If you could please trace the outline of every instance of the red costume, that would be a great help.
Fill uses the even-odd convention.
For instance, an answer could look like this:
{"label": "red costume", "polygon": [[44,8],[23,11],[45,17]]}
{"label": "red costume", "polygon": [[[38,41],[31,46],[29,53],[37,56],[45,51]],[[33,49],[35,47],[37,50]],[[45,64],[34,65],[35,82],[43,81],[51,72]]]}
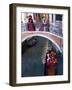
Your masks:
{"label": "red costume", "polygon": [[48,67],[52,67],[56,65],[57,62],[56,53],[52,51],[51,52],[49,55],[50,58],[48,62],[47,63]]}
{"label": "red costume", "polygon": [[54,51],[50,51],[52,52],[46,54],[46,58],[45,67],[45,75],[54,75],[55,73],[56,66],[57,62],[57,57],[55,52]]}
{"label": "red costume", "polygon": [[30,14],[27,25],[28,29],[28,31],[35,31],[35,27],[32,19],[32,16]]}

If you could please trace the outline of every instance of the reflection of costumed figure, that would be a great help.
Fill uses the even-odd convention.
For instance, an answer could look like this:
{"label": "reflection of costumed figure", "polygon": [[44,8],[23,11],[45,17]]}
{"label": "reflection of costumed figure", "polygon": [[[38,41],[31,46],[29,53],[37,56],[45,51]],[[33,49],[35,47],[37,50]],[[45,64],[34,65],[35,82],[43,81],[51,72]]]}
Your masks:
{"label": "reflection of costumed figure", "polygon": [[46,63],[45,67],[46,71],[45,69],[45,75],[55,75],[56,73],[56,68],[57,60],[56,53],[53,51],[52,51],[46,54]]}
{"label": "reflection of costumed figure", "polygon": [[27,25],[28,31],[35,31],[35,27],[33,22],[32,17],[30,14],[29,16]]}

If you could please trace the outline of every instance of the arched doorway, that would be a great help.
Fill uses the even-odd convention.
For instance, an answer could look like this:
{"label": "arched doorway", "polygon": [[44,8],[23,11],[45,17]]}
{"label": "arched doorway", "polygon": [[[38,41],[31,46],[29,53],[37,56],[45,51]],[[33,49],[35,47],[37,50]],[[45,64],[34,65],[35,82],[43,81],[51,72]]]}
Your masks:
{"label": "arched doorway", "polygon": [[[44,70],[44,64],[47,50],[51,49],[52,47],[59,53],[61,53],[61,51],[59,47],[56,43],[52,43],[54,42],[50,40],[46,37],[41,35],[39,36],[30,36],[26,37],[22,43],[22,75],[21,73],[22,77],[38,76],[44,76],[44,72],[45,68]],[[57,75],[60,75],[59,69],[57,72]],[[62,67],[61,73],[62,75],[63,69]],[[58,64],[57,70],[59,68],[60,70],[59,66],[60,67]],[[61,67],[63,63],[64,62],[61,62]],[[58,58],[60,58],[59,56]]]}

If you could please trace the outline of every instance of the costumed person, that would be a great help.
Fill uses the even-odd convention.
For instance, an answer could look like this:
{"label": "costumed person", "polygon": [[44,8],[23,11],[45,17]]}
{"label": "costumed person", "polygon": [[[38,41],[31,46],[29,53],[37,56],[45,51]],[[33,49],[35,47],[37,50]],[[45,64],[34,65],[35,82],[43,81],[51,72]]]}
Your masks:
{"label": "costumed person", "polygon": [[42,20],[42,24],[40,28],[40,31],[49,31],[49,22],[48,15],[45,15]]}
{"label": "costumed person", "polygon": [[56,52],[52,50],[50,54],[50,59],[47,64],[48,66],[48,75],[56,75],[56,69],[57,61],[57,57]]}
{"label": "costumed person", "polygon": [[45,63],[44,71],[44,75],[48,75],[48,67],[47,63],[50,59],[49,54],[50,56],[50,52],[49,50],[46,54]]}
{"label": "costumed person", "polygon": [[46,69],[46,73],[44,74],[49,75],[56,75],[56,71],[57,59],[56,52],[52,50],[51,52],[50,50],[50,52],[46,54],[46,66],[45,64]]}
{"label": "costumed person", "polygon": [[33,22],[32,16],[30,14],[29,16],[27,25],[28,31],[35,31],[35,26]]}

